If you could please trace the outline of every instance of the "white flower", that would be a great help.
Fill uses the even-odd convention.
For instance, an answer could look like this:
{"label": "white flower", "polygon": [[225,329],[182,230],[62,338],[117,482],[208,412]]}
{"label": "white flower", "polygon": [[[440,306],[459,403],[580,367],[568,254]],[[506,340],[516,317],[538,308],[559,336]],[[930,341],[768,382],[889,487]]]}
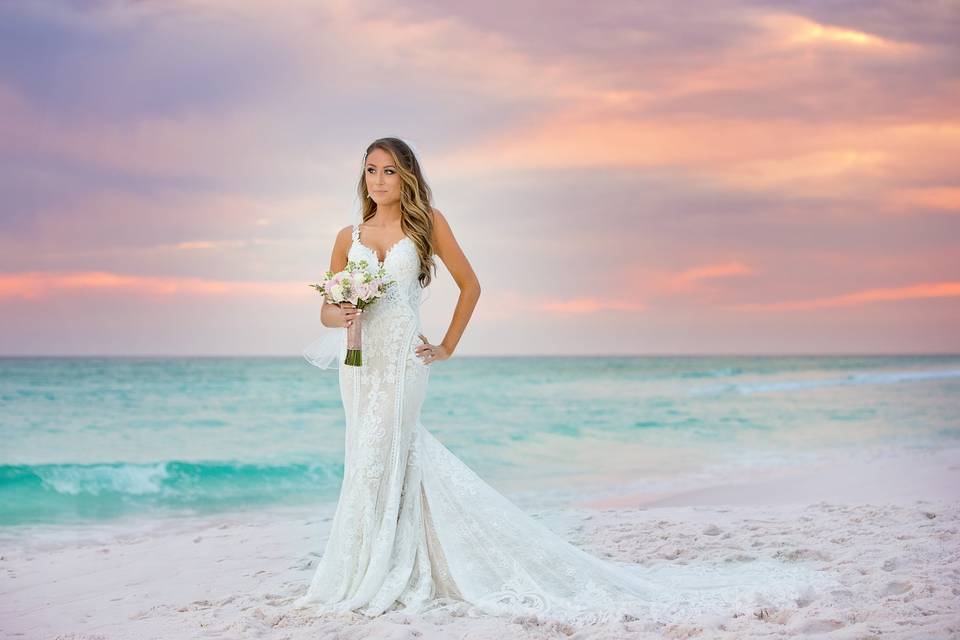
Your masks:
{"label": "white flower", "polygon": [[344,290],[343,285],[338,283],[331,288],[331,296],[335,302],[339,303],[344,300]]}

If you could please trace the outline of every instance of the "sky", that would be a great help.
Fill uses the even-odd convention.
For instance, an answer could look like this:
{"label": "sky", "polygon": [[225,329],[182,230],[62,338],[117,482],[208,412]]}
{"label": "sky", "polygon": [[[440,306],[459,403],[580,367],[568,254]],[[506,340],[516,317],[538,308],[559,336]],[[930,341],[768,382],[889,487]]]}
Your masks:
{"label": "sky", "polygon": [[[350,219],[364,148],[377,137],[398,136],[413,143],[435,198],[480,280],[483,293],[453,356],[515,354],[835,354],[960,353],[960,3],[923,1],[700,2],[680,13],[670,1],[405,1],[48,1],[0,3],[0,355],[296,355],[322,332],[319,295],[309,287],[329,266],[334,236]],[[457,286],[441,262],[421,310],[425,335],[435,345],[443,339],[457,301]]]}

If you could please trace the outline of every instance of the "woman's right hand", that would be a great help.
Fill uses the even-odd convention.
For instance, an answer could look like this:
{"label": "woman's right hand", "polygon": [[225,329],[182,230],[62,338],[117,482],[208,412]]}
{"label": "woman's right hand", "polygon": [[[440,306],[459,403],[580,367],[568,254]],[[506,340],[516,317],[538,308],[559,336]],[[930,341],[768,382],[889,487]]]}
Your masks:
{"label": "woman's right hand", "polygon": [[362,309],[357,308],[352,303],[344,302],[334,306],[334,316],[336,324],[335,326],[342,327],[349,327],[356,318],[362,313]]}

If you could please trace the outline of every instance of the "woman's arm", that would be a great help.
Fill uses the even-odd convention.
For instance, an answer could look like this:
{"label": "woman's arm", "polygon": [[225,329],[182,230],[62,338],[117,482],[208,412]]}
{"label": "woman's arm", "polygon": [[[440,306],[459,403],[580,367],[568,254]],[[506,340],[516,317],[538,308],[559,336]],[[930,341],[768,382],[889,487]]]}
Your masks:
{"label": "woman's arm", "polygon": [[449,327],[440,345],[447,351],[447,356],[452,355],[464,331],[476,305],[481,291],[479,280],[458,243],[444,215],[439,210],[434,209],[434,217],[433,242],[436,255],[440,257],[460,289],[460,295]]}
{"label": "woman's arm", "polygon": [[[346,226],[338,232],[332,252],[330,266],[332,272],[337,273],[345,268],[348,260],[348,253],[352,238],[352,226]],[[338,305],[324,301],[321,311],[321,322],[324,326],[333,328],[345,326],[344,310]]]}

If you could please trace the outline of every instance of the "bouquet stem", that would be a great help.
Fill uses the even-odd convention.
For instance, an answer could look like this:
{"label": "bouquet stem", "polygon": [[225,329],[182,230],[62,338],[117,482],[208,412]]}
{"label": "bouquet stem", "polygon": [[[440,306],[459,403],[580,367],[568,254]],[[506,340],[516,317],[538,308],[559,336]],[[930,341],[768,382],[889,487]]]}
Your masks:
{"label": "bouquet stem", "polygon": [[361,320],[361,316],[357,315],[354,319],[351,325],[347,327],[347,350],[344,364],[354,366],[362,366],[362,348],[361,329],[362,325]]}

